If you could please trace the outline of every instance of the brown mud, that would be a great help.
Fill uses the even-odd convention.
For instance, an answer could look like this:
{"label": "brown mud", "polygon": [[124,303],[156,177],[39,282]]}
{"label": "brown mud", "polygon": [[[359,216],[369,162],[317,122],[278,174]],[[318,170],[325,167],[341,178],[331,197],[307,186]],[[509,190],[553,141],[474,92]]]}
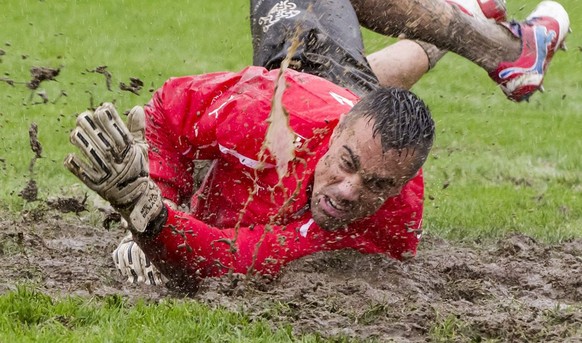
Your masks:
{"label": "brown mud", "polygon": [[55,79],[59,74],[61,69],[59,68],[37,67],[33,67],[30,69],[31,79],[26,85],[30,90],[34,90],[38,89],[41,83],[45,81],[55,81]]}
{"label": "brown mud", "polygon": [[130,92],[136,95],[139,95],[139,91],[142,89],[144,84],[143,81],[138,78],[130,77],[130,84],[128,85],[123,82],[120,82],[119,86],[120,90]]}
{"label": "brown mud", "polygon": [[[316,254],[293,263],[274,281],[246,280],[242,275],[206,280],[193,298],[214,307],[221,307],[246,313],[252,318],[266,320],[275,328],[291,324],[295,333],[317,333],[325,337],[343,336],[359,340],[419,342],[441,339],[448,341],[479,341],[492,338],[499,341],[546,342],[582,341],[582,239],[555,245],[544,244],[522,235],[515,234],[491,243],[454,244],[429,236],[425,237],[416,258],[402,262],[375,255],[363,255],[348,251]],[[114,223],[109,231],[99,225],[88,225],[92,213],[84,212],[79,215],[64,215],[56,208],[78,213],[84,210],[85,199],[74,201],[70,200],[52,201],[59,205],[22,213],[22,218],[0,221],[0,292],[5,292],[22,283],[32,283],[48,294],[55,296],[74,295],[86,297],[98,297],[113,294],[125,296],[131,301],[140,298],[155,300],[165,297],[183,297],[160,286],[133,285],[125,283],[115,270],[110,255],[124,234]],[[112,213],[102,214],[104,221]]]}
{"label": "brown mud", "polygon": [[112,74],[107,70],[107,66],[99,66],[92,70],[87,70],[87,72],[89,72],[101,74],[105,77],[107,90],[112,91],[111,85],[112,81]]}

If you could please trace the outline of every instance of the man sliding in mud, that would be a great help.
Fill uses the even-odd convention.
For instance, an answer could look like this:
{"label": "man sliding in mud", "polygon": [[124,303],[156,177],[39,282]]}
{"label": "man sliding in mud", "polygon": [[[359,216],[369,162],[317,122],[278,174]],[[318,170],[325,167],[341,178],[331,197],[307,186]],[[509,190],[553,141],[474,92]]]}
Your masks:
{"label": "man sliding in mud", "polygon": [[[158,270],[177,287],[193,290],[202,278],[230,272],[276,274],[286,263],[314,252],[350,248],[365,253],[380,253],[398,259],[414,256],[421,235],[423,187],[421,168],[431,148],[435,126],[424,103],[408,90],[382,87],[385,73],[374,74],[364,55],[356,14],[347,0],[311,1],[277,1],[254,1],[250,4],[255,66],[237,73],[225,72],[169,79],[144,108],[136,107],[130,111],[126,128],[111,103],[80,115],[70,140],[82,151],[86,161],[72,154],[65,159],[65,166],[121,213],[132,233],[113,254],[117,268],[132,281],[160,282]],[[402,31],[409,37],[435,43],[441,48],[463,53],[491,73],[511,99],[521,100],[538,89],[551,56],[564,39],[568,18],[561,6],[553,2],[542,2],[529,22],[500,25],[465,14],[458,8],[436,0],[384,1],[371,8],[375,1],[353,1],[361,18],[370,27],[393,34],[389,16],[402,23]],[[462,40],[454,36],[432,38],[437,29],[468,33],[471,47],[491,46],[493,34],[499,48],[473,54],[473,49],[458,45]],[[270,123],[287,117],[291,135],[282,142],[266,143]],[[200,188],[194,192],[193,172],[198,160],[214,161]],[[275,155],[275,143],[291,148],[291,158],[282,165]],[[529,45],[530,40],[547,44],[546,53]],[[443,29],[443,23],[433,20],[436,13],[450,19]],[[271,110],[283,105],[278,117],[269,117]],[[425,63],[430,59],[421,48]],[[402,21],[407,14],[411,26]],[[375,12],[379,21],[369,19]],[[524,68],[529,61],[535,68]],[[419,31],[410,28],[427,26]]]}

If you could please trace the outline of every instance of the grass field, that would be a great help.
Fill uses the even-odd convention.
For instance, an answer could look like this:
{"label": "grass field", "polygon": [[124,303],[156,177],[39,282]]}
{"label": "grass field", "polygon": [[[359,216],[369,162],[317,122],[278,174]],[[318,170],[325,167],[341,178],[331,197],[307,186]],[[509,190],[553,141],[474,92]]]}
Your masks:
{"label": "grass field", "polygon": [[[17,196],[31,177],[37,181],[40,199],[61,195],[82,196],[86,191],[62,166],[62,159],[74,149],[68,142],[68,135],[79,112],[105,101],[112,101],[122,110],[147,102],[152,92],[169,77],[223,70],[239,70],[251,63],[251,52],[247,1],[240,0],[149,2],[129,0],[77,1],[0,1],[0,12],[3,18],[0,42],[0,112],[0,210],[8,215],[18,215],[21,211],[36,206]],[[510,232],[520,232],[548,242],[558,242],[582,235],[582,35],[582,2],[575,0],[562,0],[569,13],[574,33],[568,39],[569,51],[557,53],[545,81],[546,93],[533,96],[530,102],[517,104],[509,101],[481,69],[450,53],[413,88],[431,108],[437,124],[437,140],[431,157],[425,167],[427,190],[425,229],[433,234],[453,241],[497,238]],[[68,342],[84,339],[105,327],[109,330],[125,330],[129,327],[107,326],[120,319],[118,311],[101,313],[105,305],[84,301],[56,305],[39,295],[38,300],[50,303],[46,317],[61,316],[62,308],[81,308],[80,312],[62,314],[63,318],[88,318],[92,330],[67,337]],[[183,337],[209,337],[239,341],[258,340],[275,341],[292,339],[287,331],[261,336],[269,330],[262,326],[246,328],[245,318],[226,313],[204,312],[204,316],[212,316],[208,327],[233,326],[233,332],[205,332],[198,336],[189,333]],[[35,326],[43,315],[31,313],[33,326],[14,326],[6,319],[0,326],[1,341],[27,340],[60,341],[53,328]],[[144,326],[152,324],[171,332],[168,318],[160,318],[144,306],[128,308],[134,322]],[[33,92],[24,85],[30,80],[30,68],[35,66],[61,68],[56,81],[44,82]],[[31,175],[29,165],[33,155],[29,145],[28,129],[33,122],[38,125],[38,137],[43,149],[42,158],[37,160]],[[537,1],[509,0],[510,17],[524,18]],[[160,313],[167,315],[182,311],[177,317],[187,316],[198,309],[195,304],[163,305]],[[0,297],[2,312],[25,310],[7,308],[30,302],[13,302],[27,292],[22,291]],[[365,43],[369,51],[381,48],[392,41],[365,30]],[[129,83],[131,78],[138,78],[145,83],[138,95],[118,89],[120,82]],[[112,76],[112,88],[107,90],[105,76],[90,71],[105,65]],[[96,336],[96,341],[125,339],[113,335]],[[39,92],[46,95],[48,102],[44,104]],[[29,332],[22,327],[40,328]],[[159,339],[173,337],[160,334]]]}

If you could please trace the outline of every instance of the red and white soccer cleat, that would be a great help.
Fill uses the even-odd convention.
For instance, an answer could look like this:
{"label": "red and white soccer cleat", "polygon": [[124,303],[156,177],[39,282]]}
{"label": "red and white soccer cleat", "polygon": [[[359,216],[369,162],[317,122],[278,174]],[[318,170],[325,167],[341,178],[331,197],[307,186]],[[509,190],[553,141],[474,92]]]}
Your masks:
{"label": "red and white soccer cleat", "polygon": [[489,74],[492,79],[498,83],[509,99],[517,101],[527,100],[537,90],[543,91],[542,82],[548,66],[554,54],[559,47],[565,50],[564,40],[570,29],[570,24],[568,15],[564,8],[558,3],[553,1],[542,1],[524,22],[503,23],[512,33],[522,41],[522,51],[520,56],[517,60],[510,62],[501,62],[495,70]]}
{"label": "red and white soccer cleat", "polygon": [[469,15],[494,20],[498,22],[506,21],[506,0],[445,0],[450,4],[458,8],[463,12]]}

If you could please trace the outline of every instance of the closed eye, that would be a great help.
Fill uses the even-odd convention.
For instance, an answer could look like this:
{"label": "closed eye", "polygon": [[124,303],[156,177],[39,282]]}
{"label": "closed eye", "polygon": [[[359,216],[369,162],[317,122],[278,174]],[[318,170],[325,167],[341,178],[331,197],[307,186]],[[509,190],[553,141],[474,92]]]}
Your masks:
{"label": "closed eye", "polygon": [[348,172],[353,172],[357,171],[355,167],[353,162],[350,159],[343,157],[341,159],[341,168]]}
{"label": "closed eye", "polygon": [[343,168],[347,171],[354,172],[358,171],[360,168],[360,161],[358,156],[346,145],[342,146],[346,150],[347,154],[342,154],[341,160],[342,168]]}

